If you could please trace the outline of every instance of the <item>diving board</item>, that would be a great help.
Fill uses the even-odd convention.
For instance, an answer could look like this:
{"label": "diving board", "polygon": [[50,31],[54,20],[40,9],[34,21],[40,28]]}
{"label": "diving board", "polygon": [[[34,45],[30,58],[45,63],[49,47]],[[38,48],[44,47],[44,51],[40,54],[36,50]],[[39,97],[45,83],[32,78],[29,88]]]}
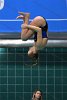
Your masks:
{"label": "diving board", "polygon": [[[7,39],[9,40],[5,39],[0,39],[0,47],[19,47],[17,48],[22,47],[29,47],[33,46],[34,42],[34,40],[30,40],[24,41],[20,39]],[[46,47],[67,47],[67,40],[48,40]]]}

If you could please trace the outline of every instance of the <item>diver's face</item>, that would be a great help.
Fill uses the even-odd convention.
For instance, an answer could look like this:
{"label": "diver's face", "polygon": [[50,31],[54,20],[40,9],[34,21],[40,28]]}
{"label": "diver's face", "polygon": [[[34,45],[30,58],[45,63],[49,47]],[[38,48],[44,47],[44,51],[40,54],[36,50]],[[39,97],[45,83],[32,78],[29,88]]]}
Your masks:
{"label": "diver's face", "polygon": [[33,58],[34,55],[33,52],[31,52],[27,55],[31,58]]}
{"label": "diver's face", "polygon": [[33,55],[37,53],[37,51],[35,47],[31,47],[28,52],[28,56],[32,58],[35,56]]}
{"label": "diver's face", "polygon": [[39,91],[38,90],[35,94],[35,98],[39,99],[41,96],[41,92]]}

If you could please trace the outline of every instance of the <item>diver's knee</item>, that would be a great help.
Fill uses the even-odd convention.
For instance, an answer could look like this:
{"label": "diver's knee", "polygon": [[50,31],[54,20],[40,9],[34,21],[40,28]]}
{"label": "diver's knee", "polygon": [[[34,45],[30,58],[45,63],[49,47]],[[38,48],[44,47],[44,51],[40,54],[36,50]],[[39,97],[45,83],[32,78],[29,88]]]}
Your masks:
{"label": "diver's knee", "polygon": [[27,39],[23,38],[22,39],[23,41],[27,41]]}
{"label": "diver's knee", "polygon": [[29,40],[25,37],[22,37],[20,38],[24,41],[25,41]]}

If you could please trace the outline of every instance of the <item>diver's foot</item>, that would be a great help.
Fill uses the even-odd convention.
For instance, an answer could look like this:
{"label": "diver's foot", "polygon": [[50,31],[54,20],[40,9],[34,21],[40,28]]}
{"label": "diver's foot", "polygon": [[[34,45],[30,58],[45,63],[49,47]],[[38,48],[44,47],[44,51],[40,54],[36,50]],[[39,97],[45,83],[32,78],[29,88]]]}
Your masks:
{"label": "diver's foot", "polygon": [[25,19],[23,15],[20,15],[19,17],[18,15],[16,19],[23,19],[24,20]]}
{"label": "diver's foot", "polygon": [[19,14],[24,16],[25,19],[30,17],[30,13],[18,12]]}

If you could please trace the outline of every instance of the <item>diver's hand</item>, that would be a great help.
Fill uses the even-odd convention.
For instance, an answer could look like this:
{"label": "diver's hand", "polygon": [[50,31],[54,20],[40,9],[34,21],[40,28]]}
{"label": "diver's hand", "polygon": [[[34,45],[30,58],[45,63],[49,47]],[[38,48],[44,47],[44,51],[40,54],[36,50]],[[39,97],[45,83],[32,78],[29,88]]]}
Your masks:
{"label": "diver's hand", "polygon": [[27,28],[28,25],[26,24],[22,24],[22,28]]}
{"label": "diver's hand", "polygon": [[18,16],[17,15],[16,19],[24,19],[24,16],[22,15]]}

